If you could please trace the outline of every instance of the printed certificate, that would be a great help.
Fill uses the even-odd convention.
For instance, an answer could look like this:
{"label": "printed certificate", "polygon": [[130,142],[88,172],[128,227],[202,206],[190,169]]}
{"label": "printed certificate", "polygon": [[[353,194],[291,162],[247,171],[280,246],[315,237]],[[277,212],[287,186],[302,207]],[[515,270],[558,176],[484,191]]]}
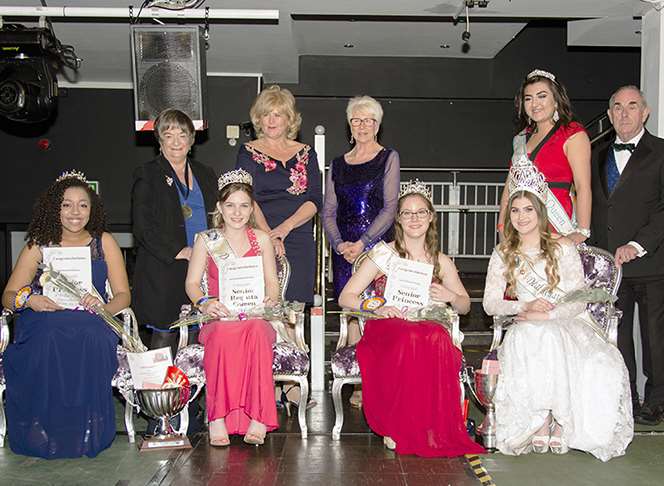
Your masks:
{"label": "printed certificate", "polygon": [[[77,284],[80,288],[89,292],[92,288],[92,275],[90,247],[49,247],[43,249],[43,263],[46,265],[51,265],[53,269],[62,273],[68,278]],[[76,309],[81,307],[77,298],[67,292],[57,289],[53,284],[47,283],[44,287],[43,294],[48,297],[61,306],[68,309]]]}
{"label": "printed certificate", "polygon": [[132,379],[135,389],[150,389],[161,388],[166,376],[168,368],[173,364],[171,350],[169,346],[140,353],[127,353],[127,358]]}
{"label": "printed certificate", "polygon": [[233,313],[241,313],[264,305],[265,289],[262,256],[253,256],[225,260],[220,270],[219,289],[220,302],[226,306]]}
{"label": "printed certificate", "polygon": [[386,305],[394,306],[400,309],[407,308],[419,308],[427,306],[429,302],[429,292],[433,271],[433,265],[395,257],[391,259],[386,286],[385,293]]}

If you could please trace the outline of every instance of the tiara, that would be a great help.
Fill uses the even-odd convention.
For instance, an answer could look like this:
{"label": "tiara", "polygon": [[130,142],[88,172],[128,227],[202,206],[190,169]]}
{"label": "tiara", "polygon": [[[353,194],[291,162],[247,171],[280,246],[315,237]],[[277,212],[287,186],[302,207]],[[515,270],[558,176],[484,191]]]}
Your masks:
{"label": "tiara", "polygon": [[556,82],[556,76],[551,73],[550,72],[538,69],[536,69],[532,71],[526,76],[526,80],[537,76],[542,77],[544,77],[554,82]]}
{"label": "tiara", "polygon": [[401,198],[411,194],[419,194],[423,196],[427,199],[431,201],[432,199],[432,195],[431,191],[427,186],[427,185],[418,179],[414,179],[416,180],[411,180],[400,189],[399,198]]}
{"label": "tiara", "polygon": [[252,176],[246,171],[242,169],[237,169],[225,173],[220,176],[218,180],[218,190],[222,189],[226,186],[233,183],[243,183],[252,186],[253,182]]}
{"label": "tiara", "polygon": [[548,185],[543,174],[529,161],[524,156],[516,160],[510,168],[508,190],[509,197],[518,192],[524,191],[532,193],[539,198],[542,202],[546,203],[548,191]]}
{"label": "tiara", "polygon": [[63,172],[60,176],[56,178],[55,182],[57,183],[62,181],[66,179],[73,178],[77,179],[87,184],[88,182],[87,178],[86,177],[83,172],[78,171],[74,170],[70,170],[72,171],[67,171]]}

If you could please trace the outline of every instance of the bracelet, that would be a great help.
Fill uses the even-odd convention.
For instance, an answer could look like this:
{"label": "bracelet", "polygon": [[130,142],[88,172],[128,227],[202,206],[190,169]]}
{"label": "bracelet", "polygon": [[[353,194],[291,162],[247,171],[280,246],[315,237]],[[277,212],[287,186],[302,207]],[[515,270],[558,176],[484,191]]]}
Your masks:
{"label": "bracelet", "polygon": [[17,291],[14,302],[14,306],[15,310],[23,310],[26,306],[28,301],[32,295],[32,286],[24,286]]}
{"label": "bracelet", "polygon": [[575,231],[580,234],[584,236],[586,238],[590,238],[591,234],[591,230],[587,228],[585,228],[577,227]]}
{"label": "bracelet", "polygon": [[365,298],[367,299],[362,300],[359,307],[361,311],[366,312],[372,312],[383,306],[387,301],[382,297],[374,296],[376,297]]}
{"label": "bracelet", "polygon": [[211,297],[206,295],[197,300],[195,304],[196,307],[199,307],[210,300],[211,300]]}

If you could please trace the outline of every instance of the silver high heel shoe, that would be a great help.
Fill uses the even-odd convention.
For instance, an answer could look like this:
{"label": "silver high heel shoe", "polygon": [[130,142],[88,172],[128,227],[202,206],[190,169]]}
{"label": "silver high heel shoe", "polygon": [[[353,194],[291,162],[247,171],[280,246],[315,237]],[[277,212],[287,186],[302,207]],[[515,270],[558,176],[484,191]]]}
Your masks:
{"label": "silver high heel shoe", "polygon": [[[561,436],[556,436],[552,435],[549,440],[549,446],[552,453],[560,455],[565,454],[569,451],[569,448],[565,442],[562,437],[562,426],[560,429]],[[552,423],[552,433],[557,424],[554,420]]]}

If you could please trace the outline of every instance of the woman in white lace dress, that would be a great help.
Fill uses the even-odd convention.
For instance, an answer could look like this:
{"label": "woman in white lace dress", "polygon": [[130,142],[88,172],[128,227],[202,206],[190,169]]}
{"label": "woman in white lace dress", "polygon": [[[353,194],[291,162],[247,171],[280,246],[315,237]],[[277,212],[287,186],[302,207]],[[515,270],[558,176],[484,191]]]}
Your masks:
{"label": "woman in white lace dress", "polygon": [[617,348],[603,339],[582,319],[586,304],[579,301],[555,305],[564,294],[584,286],[583,268],[580,257],[573,243],[566,238],[551,234],[544,204],[539,200],[538,190],[514,190],[510,198],[505,223],[505,240],[496,247],[490,259],[483,304],[488,315],[516,315],[516,322],[508,328],[503,343],[499,349],[500,375],[494,399],[496,408],[498,449],[505,454],[520,455],[531,451],[564,454],[571,448],[587,451],[603,461],[622,455],[633,437],[633,423],[627,370]]}

